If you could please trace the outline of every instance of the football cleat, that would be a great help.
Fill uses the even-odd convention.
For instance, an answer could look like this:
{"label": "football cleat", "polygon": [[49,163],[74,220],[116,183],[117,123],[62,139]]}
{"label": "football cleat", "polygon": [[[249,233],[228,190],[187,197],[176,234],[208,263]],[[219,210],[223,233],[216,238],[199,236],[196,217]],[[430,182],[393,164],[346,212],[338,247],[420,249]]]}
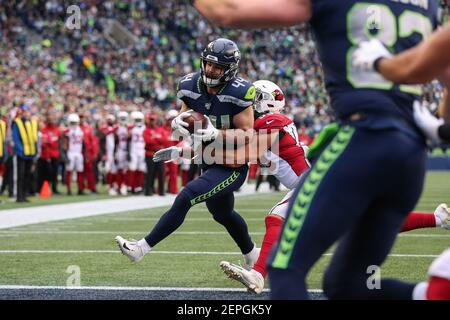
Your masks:
{"label": "football cleat", "polygon": [[448,248],[436,259],[432,263],[428,270],[428,274],[430,278],[427,289],[427,300],[450,300],[450,248]]}
{"label": "football cleat", "polygon": [[262,275],[258,272],[254,270],[247,270],[241,266],[225,261],[220,262],[220,266],[223,271],[229,278],[237,281],[241,283],[246,287],[248,291],[256,294],[260,294],[264,287],[264,279]]}
{"label": "football cleat", "polygon": [[120,189],[120,193],[122,196],[126,196],[127,194],[127,187],[126,185],[122,185]]}
{"label": "football cleat", "polygon": [[109,195],[112,196],[117,196],[118,194],[116,190],[117,189],[111,188],[110,188],[108,192]]}
{"label": "football cleat", "polygon": [[445,203],[441,203],[436,209],[434,213],[434,214],[440,221],[443,228],[450,230],[450,210]]}
{"label": "football cleat", "polygon": [[132,262],[137,263],[141,261],[145,254],[141,247],[138,245],[136,241],[129,241],[120,236],[116,236],[115,240],[119,247],[123,255],[127,256]]}

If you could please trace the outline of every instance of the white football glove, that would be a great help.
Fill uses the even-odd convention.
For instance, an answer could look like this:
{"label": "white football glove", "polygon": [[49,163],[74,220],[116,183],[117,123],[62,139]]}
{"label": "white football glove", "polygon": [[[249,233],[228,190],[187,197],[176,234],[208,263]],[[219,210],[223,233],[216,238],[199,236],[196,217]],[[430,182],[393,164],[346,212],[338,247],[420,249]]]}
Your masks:
{"label": "white football glove", "polygon": [[194,142],[195,141],[212,141],[216,139],[219,134],[219,130],[215,128],[211,121],[210,121],[209,117],[205,116],[207,120],[207,127],[204,129],[198,129],[193,135]]}
{"label": "white football glove", "polygon": [[189,131],[185,128],[187,128],[189,124],[182,120],[188,117],[194,112],[193,110],[189,110],[180,114],[172,120],[171,125],[172,129],[179,132],[184,136],[188,136],[190,135]]}
{"label": "white football glove", "polygon": [[179,159],[181,155],[182,149],[178,147],[174,146],[171,147],[159,150],[154,154],[153,159],[154,162],[167,161],[167,162],[171,161],[175,161]]}
{"label": "white football glove", "polygon": [[442,143],[438,133],[438,128],[444,123],[444,119],[439,119],[433,116],[427,108],[418,101],[415,101],[413,106],[414,112],[414,117],[415,121],[418,126],[424,133],[429,140],[433,143],[437,144]]}
{"label": "white football glove", "polygon": [[388,50],[383,44],[383,43],[376,39],[373,39],[369,41],[365,41],[360,43],[358,49],[356,49],[352,56],[352,65],[356,68],[361,69],[367,71],[375,71],[375,61],[380,58],[388,58],[393,56]]}
{"label": "white football glove", "polygon": [[304,152],[304,157],[307,158],[308,156],[309,150],[310,148],[306,145],[302,143],[301,142],[301,146]]}

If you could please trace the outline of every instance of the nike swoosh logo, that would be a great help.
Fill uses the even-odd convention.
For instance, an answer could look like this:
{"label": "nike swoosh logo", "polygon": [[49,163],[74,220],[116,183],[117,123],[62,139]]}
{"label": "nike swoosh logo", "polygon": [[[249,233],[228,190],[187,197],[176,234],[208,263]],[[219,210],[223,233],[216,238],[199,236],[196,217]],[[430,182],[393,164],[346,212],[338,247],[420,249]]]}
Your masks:
{"label": "nike swoosh logo", "polygon": [[268,125],[272,123],[273,122],[275,121],[273,120],[269,120],[271,121],[266,121],[267,126]]}
{"label": "nike swoosh logo", "polygon": [[126,243],[124,243],[123,246],[125,249],[131,251],[126,245]]}

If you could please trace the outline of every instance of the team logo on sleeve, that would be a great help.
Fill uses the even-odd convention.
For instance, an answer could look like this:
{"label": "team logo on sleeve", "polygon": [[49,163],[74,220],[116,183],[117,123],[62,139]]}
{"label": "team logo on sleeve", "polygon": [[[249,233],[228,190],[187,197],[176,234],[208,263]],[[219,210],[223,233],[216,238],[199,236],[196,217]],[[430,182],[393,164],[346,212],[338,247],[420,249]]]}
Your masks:
{"label": "team logo on sleeve", "polygon": [[248,90],[244,98],[247,100],[253,100],[255,98],[256,94],[256,90],[254,86],[251,86]]}

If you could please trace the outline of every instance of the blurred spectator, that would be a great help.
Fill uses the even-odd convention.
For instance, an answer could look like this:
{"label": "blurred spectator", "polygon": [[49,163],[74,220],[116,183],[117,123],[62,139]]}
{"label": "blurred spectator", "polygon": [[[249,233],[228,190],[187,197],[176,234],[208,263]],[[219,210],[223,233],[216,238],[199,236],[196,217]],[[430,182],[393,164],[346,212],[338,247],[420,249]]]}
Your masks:
{"label": "blurred spectator", "polygon": [[[228,37],[237,43],[243,54],[238,75],[254,81],[264,79],[274,81],[284,90],[287,104],[284,113],[291,118],[299,129],[299,139],[308,145],[323,127],[333,120],[329,99],[323,85],[322,70],[313,38],[307,25],[273,30],[229,30],[212,26],[190,5],[190,1],[167,1],[135,0],[119,1],[81,0],[75,2],[80,8],[82,16],[80,29],[66,28],[67,7],[74,3],[68,0],[1,1],[0,12],[0,114],[10,114],[7,132],[11,130],[11,120],[17,107],[23,104],[28,105],[32,114],[38,115],[53,114],[55,126],[64,125],[69,113],[78,113],[87,119],[83,123],[86,148],[85,179],[90,190],[95,193],[98,175],[97,171],[99,158],[98,130],[107,115],[137,111],[156,113],[161,119],[180,108],[176,96],[176,84],[180,76],[200,70],[199,53],[209,41],[219,37]],[[121,124],[120,153],[117,183],[122,195],[126,194],[126,182],[130,188],[141,188],[143,172],[134,170],[125,175],[125,150],[128,146],[125,140],[126,128]],[[174,162],[165,165],[169,182],[169,193],[177,192],[177,172],[180,165],[183,185],[198,174],[198,166],[184,159],[179,165]],[[424,86],[424,99],[433,111],[442,95],[442,87],[437,81]],[[44,126],[41,133],[42,139],[38,184],[48,177],[43,160],[48,157],[48,134]],[[12,157],[7,155],[1,192],[8,186],[12,194]],[[12,147],[7,133],[6,149]],[[51,157],[53,182],[55,161]],[[56,192],[56,181],[52,186]],[[60,151],[59,158],[65,157]]]}
{"label": "blurred spectator", "polygon": [[14,146],[14,155],[16,156],[17,188],[17,202],[30,202],[27,198],[27,193],[30,191],[26,189],[33,183],[29,182],[35,181],[32,177],[32,170],[33,160],[36,156],[38,151],[38,123],[36,119],[31,119],[30,107],[24,104],[18,109],[15,120],[12,125],[12,131]]}
{"label": "blurred spectator", "polygon": [[59,194],[57,186],[57,178],[61,144],[61,130],[59,126],[55,121],[55,117],[53,113],[49,112],[46,115],[46,121],[41,131],[40,142],[40,156],[37,163],[37,173],[38,181],[37,190],[41,190],[44,181],[48,181],[51,185],[53,194]]}
{"label": "blurred spectator", "polygon": [[146,127],[143,134],[145,143],[145,157],[147,172],[146,172],[144,189],[145,195],[150,196],[154,193],[155,176],[158,180],[158,191],[161,196],[165,194],[164,185],[164,162],[153,162],[153,156],[155,152],[165,147],[167,137],[165,129],[157,124],[158,117],[154,114],[148,113],[145,118]]}

